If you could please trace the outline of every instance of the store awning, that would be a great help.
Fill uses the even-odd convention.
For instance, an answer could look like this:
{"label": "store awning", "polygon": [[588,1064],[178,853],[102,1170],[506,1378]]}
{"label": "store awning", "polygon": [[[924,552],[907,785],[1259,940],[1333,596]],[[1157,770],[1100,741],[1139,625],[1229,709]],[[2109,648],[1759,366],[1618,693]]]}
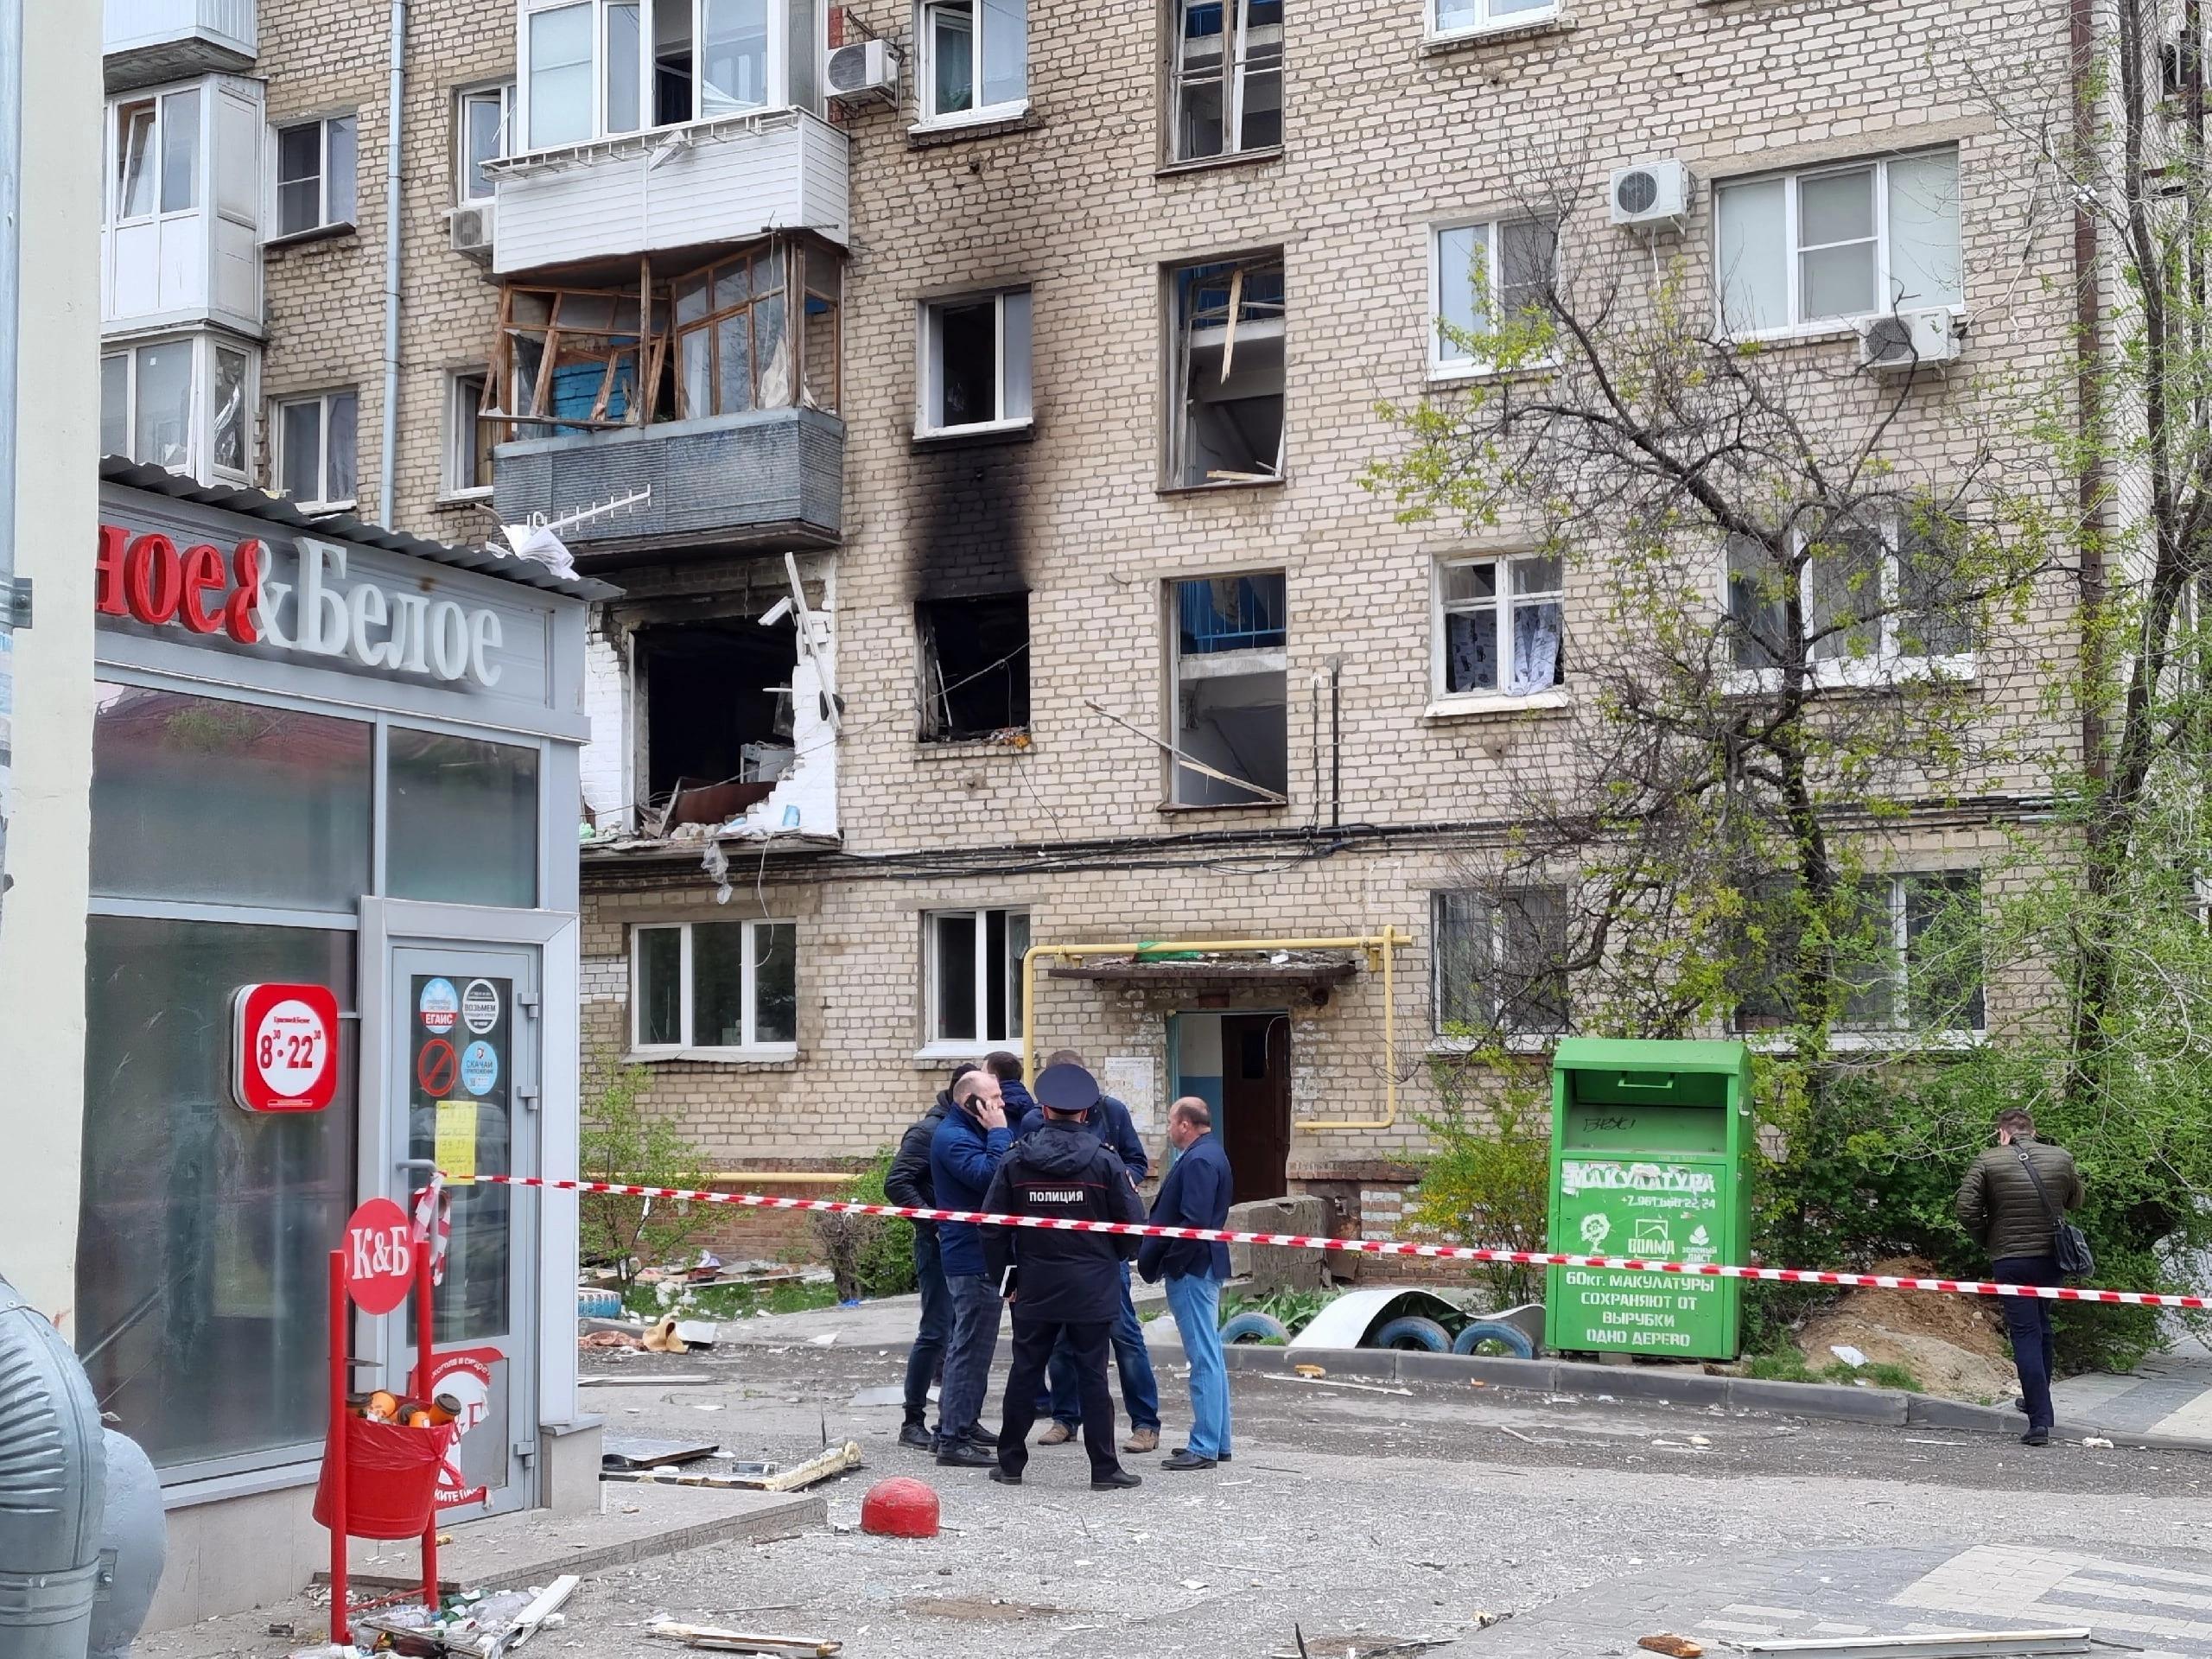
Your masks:
{"label": "store awning", "polygon": [[1198,982],[1286,984],[1318,988],[1349,981],[1359,969],[1355,954],[1339,951],[1281,951],[1259,955],[1164,950],[1157,955],[1147,953],[1093,957],[1050,964],[1046,970],[1049,978],[1133,984],[1187,984]]}

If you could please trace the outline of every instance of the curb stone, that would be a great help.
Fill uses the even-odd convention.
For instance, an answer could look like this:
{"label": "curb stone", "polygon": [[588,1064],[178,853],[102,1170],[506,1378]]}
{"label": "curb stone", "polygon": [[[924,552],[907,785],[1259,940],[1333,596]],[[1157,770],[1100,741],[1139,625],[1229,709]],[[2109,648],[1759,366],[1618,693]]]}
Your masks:
{"label": "curb stone", "polygon": [[[1292,1374],[1299,1363],[1319,1364],[1332,1379],[1376,1382],[1456,1382],[1476,1381],[1520,1390],[1738,1408],[1808,1418],[2018,1436],[2023,1421],[2016,1412],[1900,1390],[1777,1382],[1647,1366],[1607,1366],[1540,1358],[1531,1361],[1392,1350],[1289,1348],[1243,1343],[1224,1350],[1228,1370]],[[2120,1446],[2177,1452],[2212,1453],[2212,1440],[2133,1432],[2088,1423],[2061,1422],[2053,1429],[2054,1440],[2107,1439]]]}

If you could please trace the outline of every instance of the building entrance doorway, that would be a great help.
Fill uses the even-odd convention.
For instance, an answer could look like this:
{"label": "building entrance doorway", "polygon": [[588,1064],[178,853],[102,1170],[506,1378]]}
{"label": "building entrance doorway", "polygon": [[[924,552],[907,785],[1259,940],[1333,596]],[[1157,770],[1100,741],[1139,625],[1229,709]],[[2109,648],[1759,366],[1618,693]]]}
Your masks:
{"label": "building entrance doorway", "polygon": [[1190,1012],[1171,1015],[1171,1096],[1194,1096],[1207,1102],[1234,1177],[1234,1202],[1242,1203],[1286,1197],[1291,1131],[1291,1065],[1289,1018],[1286,1010],[1258,1012]]}

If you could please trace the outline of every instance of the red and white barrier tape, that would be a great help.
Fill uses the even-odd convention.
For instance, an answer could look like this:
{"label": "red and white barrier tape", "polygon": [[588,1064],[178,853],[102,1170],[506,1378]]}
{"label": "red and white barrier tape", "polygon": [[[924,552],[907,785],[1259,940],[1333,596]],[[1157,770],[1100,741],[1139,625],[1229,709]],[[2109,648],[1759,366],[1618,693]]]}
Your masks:
{"label": "red and white barrier tape", "polygon": [[1831,1271],[1642,1260],[1634,1258],[1091,1221],[691,1190],[648,1185],[478,1173],[477,1183],[648,1198],[664,1198],[759,1209],[851,1214],[1065,1231],[1077,1231],[1463,1262],[1580,1268],[1796,1284],[1919,1291],[1964,1295],[2031,1297],[2046,1300],[2184,1309],[2212,1309],[2212,1297],[2067,1287],[2035,1286]]}

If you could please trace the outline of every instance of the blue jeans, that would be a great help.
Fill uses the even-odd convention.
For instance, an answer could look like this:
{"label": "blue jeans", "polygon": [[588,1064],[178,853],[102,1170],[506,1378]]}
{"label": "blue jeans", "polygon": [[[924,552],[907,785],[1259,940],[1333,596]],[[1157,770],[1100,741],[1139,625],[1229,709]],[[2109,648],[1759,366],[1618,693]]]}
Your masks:
{"label": "blue jeans", "polygon": [[[2053,1425],[2055,1414],[2050,1389],[2055,1369],[2055,1344],[2050,1301],[2040,1298],[2006,1297],[2000,1300],[2024,1400],[2030,1430],[2048,1432]],[[2063,1283],[2054,1257],[2045,1256],[2001,1258],[1992,1262],[1992,1274],[1996,1282],[2054,1287]]]}
{"label": "blue jeans", "polygon": [[928,1224],[916,1224],[912,1229],[912,1249],[920,1304],[918,1332],[909,1354],[904,1384],[905,1419],[911,1423],[922,1423],[926,1417],[929,1389],[938,1381],[951,1327],[950,1294],[942,1268],[935,1228]]}
{"label": "blue jeans", "polygon": [[[1111,1343],[1124,1402],[1134,1429],[1157,1429],[1160,1427],[1159,1389],[1140,1323],[1134,1309],[1129,1266],[1122,1264],[1122,1308],[1111,1332]],[[1036,1411],[1072,1428],[1082,1421],[1079,1373],[1065,1338],[1053,1351],[1049,1370],[1050,1387],[1039,1394]]]}
{"label": "blue jeans", "polygon": [[946,1278],[952,1312],[952,1332],[944,1357],[938,1426],[940,1448],[979,1427],[1004,1305],[987,1274],[947,1274]]}
{"label": "blue jeans", "polygon": [[1230,1401],[1218,1316],[1220,1282],[1209,1275],[1169,1275],[1166,1281],[1166,1298],[1191,1367],[1190,1386],[1192,1406],[1192,1423],[1187,1444],[1192,1453],[1214,1459],[1231,1453]]}

